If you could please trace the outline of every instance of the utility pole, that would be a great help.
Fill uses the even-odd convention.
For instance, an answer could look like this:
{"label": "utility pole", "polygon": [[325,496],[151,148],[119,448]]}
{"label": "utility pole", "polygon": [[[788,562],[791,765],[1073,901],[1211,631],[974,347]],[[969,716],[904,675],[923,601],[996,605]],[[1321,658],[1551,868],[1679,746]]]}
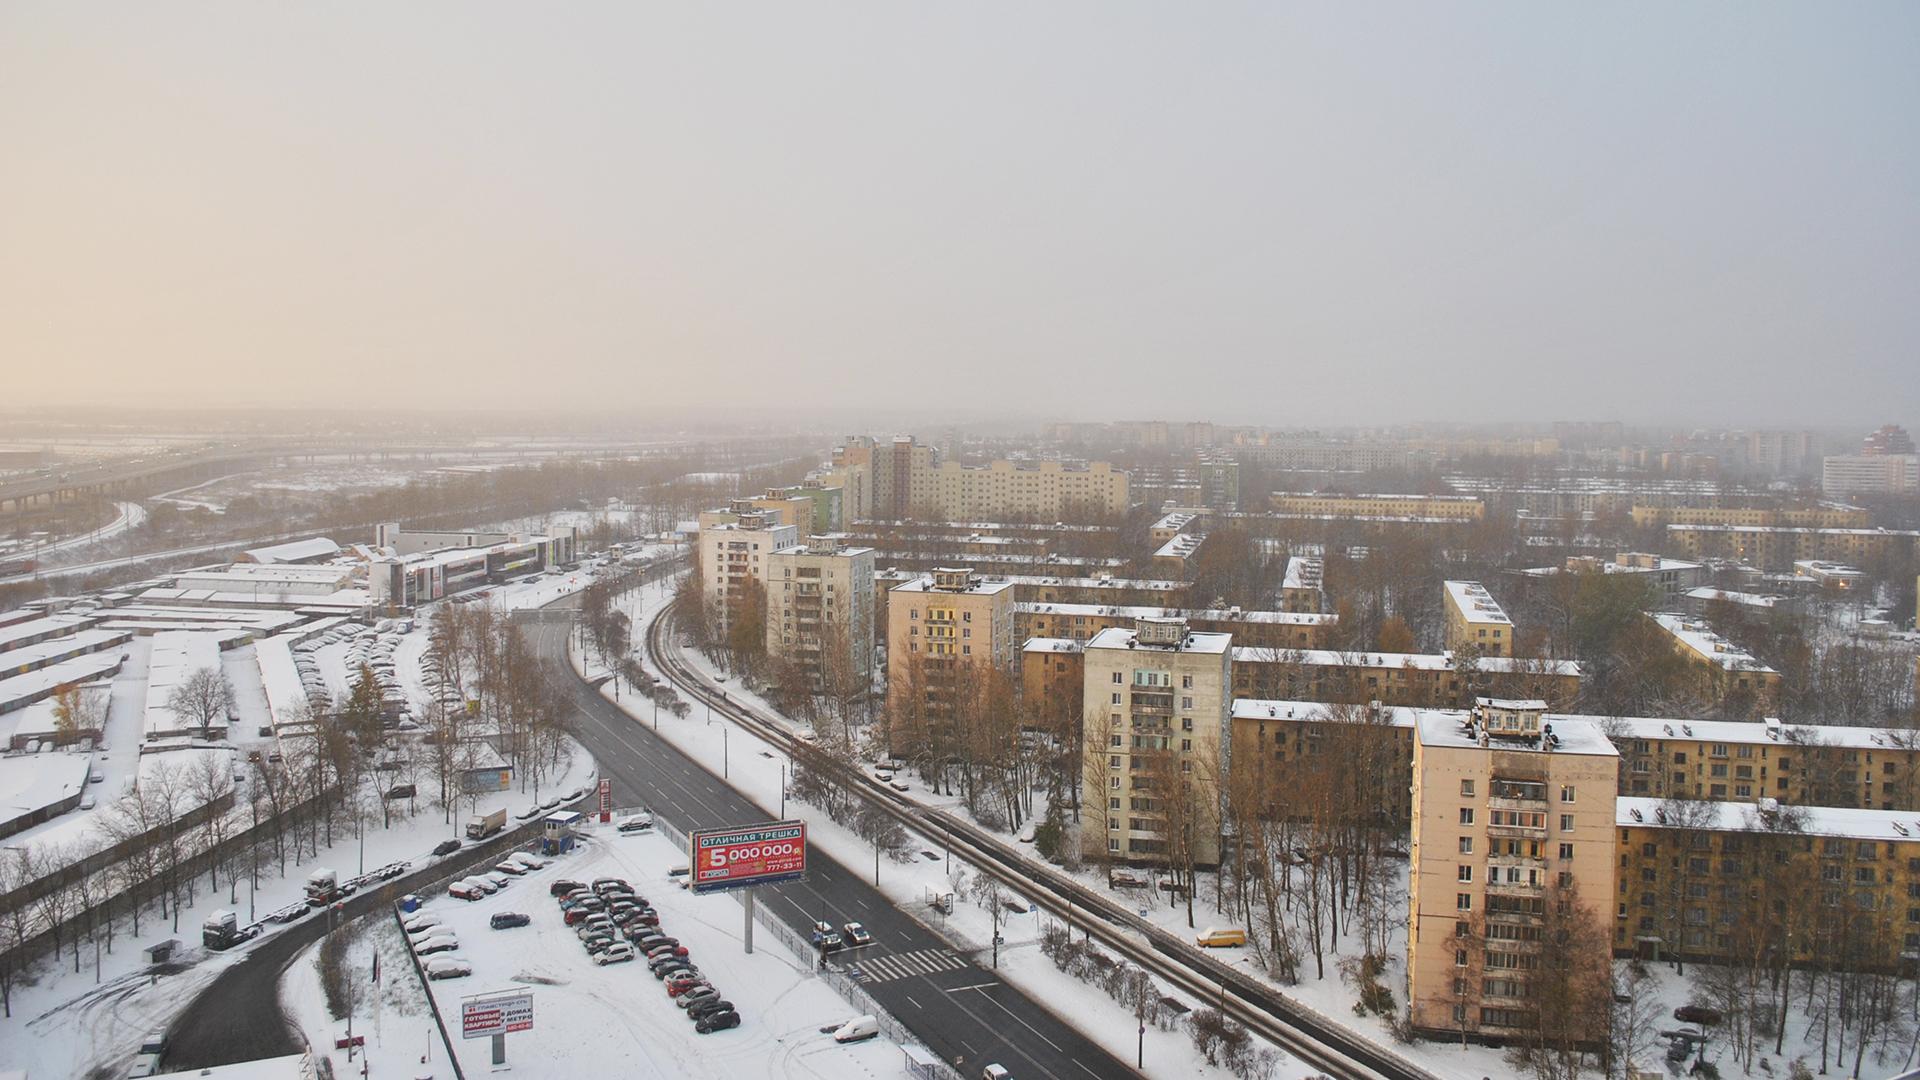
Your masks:
{"label": "utility pole", "polygon": [[729,777],[729,752],[730,738],[729,740],[730,729],[723,725],[723,779]]}

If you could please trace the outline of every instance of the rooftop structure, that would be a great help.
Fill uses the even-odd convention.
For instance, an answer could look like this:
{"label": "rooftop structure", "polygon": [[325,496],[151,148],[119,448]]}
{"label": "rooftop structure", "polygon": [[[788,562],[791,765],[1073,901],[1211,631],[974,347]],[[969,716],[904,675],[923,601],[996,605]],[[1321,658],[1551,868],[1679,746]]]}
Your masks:
{"label": "rooftop structure", "polygon": [[1480,582],[1450,580],[1443,583],[1447,600],[1446,613],[1446,643],[1449,649],[1458,650],[1471,646],[1488,656],[1513,656],[1513,622]]}
{"label": "rooftop structure", "polygon": [[241,563],[268,564],[300,564],[318,562],[339,556],[342,552],[340,546],[329,538],[314,537],[307,539],[247,550],[239,557]]}

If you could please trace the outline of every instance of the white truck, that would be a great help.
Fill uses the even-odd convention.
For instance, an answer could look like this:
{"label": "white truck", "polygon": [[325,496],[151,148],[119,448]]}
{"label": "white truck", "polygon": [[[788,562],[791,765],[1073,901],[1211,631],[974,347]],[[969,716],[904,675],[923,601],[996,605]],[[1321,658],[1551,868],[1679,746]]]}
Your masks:
{"label": "white truck", "polygon": [[505,827],[507,811],[502,808],[489,814],[471,816],[466,826],[466,837],[470,840],[480,840],[485,839],[499,832]]}
{"label": "white truck", "polygon": [[315,908],[322,908],[345,895],[340,887],[337,872],[331,869],[322,868],[316,870],[308,876],[305,888],[308,905]]}

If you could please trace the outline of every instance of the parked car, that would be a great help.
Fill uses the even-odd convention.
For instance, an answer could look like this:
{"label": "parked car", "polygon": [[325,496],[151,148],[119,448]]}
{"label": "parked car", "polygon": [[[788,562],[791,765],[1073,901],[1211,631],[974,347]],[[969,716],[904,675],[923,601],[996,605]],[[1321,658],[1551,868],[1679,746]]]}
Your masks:
{"label": "parked car", "polygon": [[603,894],[611,888],[630,893],[633,891],[631,885],[623,879],[617,878],[599,878],[592,883],[591,888],[597,894]]}
{"label": "parked car", "polygon": [[629,962],[635,959],[635,953],[630,945],[620,942],[613,942],[592,957],[595,963],[602,966],[622,962]]}
{"label": "parked car", "polygon": [[625,834],[632,834],[650,831],[653,827],[653,821],[649,815],[634,815],[620,821],[616,827],[618,833]]}
{"label": "parked car", "polygon": [[484,897],[485,892],[469,883],[464,881],[454,883],[448,887],[448,896],[467,901],[476,901]]}
{"label": "parked car", "polygon": [[982,1080],[1012,1080],[1012,1073],[1000,1064],[987,1064],[982,1073]]}
{"label": "parked car", "polygon": [[832,1033],[835,1042],[848,1043],[870,1040],[878,1036],[880,1032],[876,1016],[868,1014],[856,1017],[847,1021],[839,1028]]}
{"label": "parked car", "polygon": [[888,786],[894,790],[900,792],[908,792],[911,786],[905,781],[897,778],[890,782]]}
{"label": "parked car", "polygon": [[446,957],[435,957],[424,962],[423,967],[428,978],[436,980],[465,977],[471,975],[472,969],[469,964],[456,958]]}
{"label": "parked car", "polygon": [[527,873],[527,869],[512,861],[503,861],[495,865],[494,871],[513,877],[523,876]]}
{"label": "parked car", "polygon": [[416,934],[429,929],[440,926],[442,921],[439,916],[431,913],[419,912],[410,916],[403,921],[403,930],[410,935]]}
{"label": "parked car", "polygon": [[649,969],[657,980],[663,981],[669,976],[678,972],[695,970],[690,962],[685,958],[674,956],[666,956],[651,961],[648,965]]}
{"label": "parked car", "polygon": [[550,884],[549,893],[551,897],[564,897],[574,891],[585,887],[581,882],[565,879],[561,879]]}
{"label": "parked car", "polygon": [[665,988],[670,997],[677,997],[697,986],[705,984],[703,976],[691,972],[672,976],[665,980]]}
{"label": "parked car", "polygon": [[509,860],[529,870],[538,870],[550,865],[550,860],[543,859],[523,851],[517,851],[508,856]]}
{"label": "parked car", "polygon": [[464,883],[478,889],[484,893],[490,895],[499,891],[499,887],[487,879],[479,876],[472,876],[463,879]]}
{"label": "parked car", "polygon": [[845,943],[850,947],[864,946],[872,943],[873,938],[860,922],[849,922],[843,927]]}
{"label": "parked car", "polygon": [[618,944],[626,944],[617,941],[610,935],[603,933],[595,933],[583,939],[582,943],[589,955],[597,955]]}
{"label": "parked car", "polygon": [[710,1013],[703,1017],[696,1023],[695,1029],[700,1035],[738,1027],[741,1021],[739,1014],[732,1009]]}
{"label": "parked car", "polygon": [[497,889],[504,888],[512,883],[514,876],[495,870],[482,875],[482,879],[492,883]]}
{"label": "parked car", "polygon": [[686,946],[675,944],[673,945],[658,945],[644,951],[650,960],[668,957],[686,958],[690,956],[690,951]]}
{"label": "parked car", "polygon": [[503,912],[492,915],[490,919],[490,927],[496,930],[528,926],[531,921],[530,916],[524,913],[512,912]]}
{"label": "parked car", "polygon": [[676,1006],[684,1010],[690,1009],[694,1006],[706,1002],[719,1000],[719,991],[709,983],[702,982],[689,989],[674,999]]}
{"label": "parked car", "polygon": [[704,1016],[714,1012],[734,1011],[733,1003],[717,996],[710,999],[704,1000],[688,1007],[687,1011],[689,1019],[697,1021]]}
{"label": "parked car", "polygon": [[416,943],[413,948],[416,955],[424,956],[436,953],[453,951],[459,947],[458,939],[451,935],[432,935]]}

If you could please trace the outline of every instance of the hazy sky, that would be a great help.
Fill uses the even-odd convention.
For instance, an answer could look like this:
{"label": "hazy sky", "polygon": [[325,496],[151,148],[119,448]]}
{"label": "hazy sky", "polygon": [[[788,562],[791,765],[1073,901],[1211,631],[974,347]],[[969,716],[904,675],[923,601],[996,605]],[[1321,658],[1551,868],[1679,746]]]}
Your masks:
{"label": "hazy sky", "polygon": [[1920,4],[1288,4],[956,3],[952,4],[24,3],[0,4],[0,406],[104,397],[122,404],[217,404],[764,409],[985,407],[1038,415],[1208,417],[1275,424],[1576,417],[1825,424],[1920,418]]}

